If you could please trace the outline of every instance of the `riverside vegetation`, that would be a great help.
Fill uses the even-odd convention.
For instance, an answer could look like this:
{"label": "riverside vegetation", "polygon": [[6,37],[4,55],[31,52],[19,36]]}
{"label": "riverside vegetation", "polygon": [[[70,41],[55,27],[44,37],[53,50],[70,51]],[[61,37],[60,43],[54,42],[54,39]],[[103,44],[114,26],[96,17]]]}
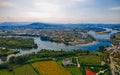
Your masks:
{"label": "riverside vegetation", "polygon": [[0,37],[0,47],[10,48],[15,49],[22,49],[20,48],[25,49],[37,48],[37,46],[34,42],[34,39],[32,38],[18,37]]}

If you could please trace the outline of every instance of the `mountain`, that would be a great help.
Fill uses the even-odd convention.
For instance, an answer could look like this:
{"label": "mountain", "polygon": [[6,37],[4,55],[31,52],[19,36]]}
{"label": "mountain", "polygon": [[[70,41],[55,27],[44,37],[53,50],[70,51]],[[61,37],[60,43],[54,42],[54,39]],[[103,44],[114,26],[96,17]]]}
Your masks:
{"label": "mountain", "polygon": [[44,23],[32,23],[23,27],[27,27],[30,28],[28,27],[35,28],[42,28],[47,27],[51,27],[52,25]]}
{"label": "mountain", "polygon": [[15,28],[19,29],[22,28],[27,29],[25,28],[36,29],[54,29],[52,28],[56,29],[54,28],[60,28],[60,29],[64,27],[64,26],[52,24],[43,23],[39,22],[30,23],[29,21],[29,23],[25,22],[18,22],[20,23],[16,22],[5,22],[0,24],[0,29],[8,29],[6,28],[11,29],[17,29]]}
{"label": "mountain", "polygon": [[0,23],[0,26],[21,26],[31,24],[33,22],[2,22],[4,23]]}
{"label": "mountain", "polygon": [[39,29],[46,29],[51,28],[49,29],[56,28],[63,28],[65,26],[51,24],[46,23],[34,22],[36,23],[27,24],[29,25],[22,26],[20,27],[26,28]]}
{"label": "mountain", "polygon": [[85,28],[91,28],[89,29],[93,28],[91,29],[95,28],[93,29],[98,28],[110,28],[118,30],[120,30],[120,24],[52,24],[48,23],[34,22],[35,23],[29,22],[2,22],[4,23],[0,23],[0,29],[1,29],[5,28],[3,29],[7,28],[12,29],[17,28],[18,29],[22,28],[26,29],[24,28],[37,29],[58,29],[69,28],[67,27],[72,28],[76,28],[80,27]]}

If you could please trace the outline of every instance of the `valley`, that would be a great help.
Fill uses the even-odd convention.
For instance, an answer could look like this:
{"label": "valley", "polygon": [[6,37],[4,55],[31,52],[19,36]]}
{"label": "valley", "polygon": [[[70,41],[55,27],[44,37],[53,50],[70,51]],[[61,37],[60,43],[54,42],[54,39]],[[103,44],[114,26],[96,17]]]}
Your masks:
{"label": "valley", "polygon": [[[6,27],[1,26],[2,30],[0,32],[0,37],[1,43],[0,41],[1,52],[3,55],[2,51],[4,51],[3,48],[8,49],[6,52],[7,55],[3,56],[2,54],[0,63],[1,62],[0,66],[1,68],[0,73],[2,73],[2,75],[19,75],[16,73],[22,72],[19,74],[28,75],[40,75],[40,74],[44,75],[48,74],[49,75],[64,75],[60,73],[57,69],[58,69],[66,73],[65,74],[69,73],[67,74],[74,75],[86,75],[87,72],[93,72],[96,74],[109,75],[107,74],[112,75],[112,73],[117,74],[119,70],[119,31],[110,29],[109,27],[107,28],[102,27],[104,28],[96,27],[98,28],[92,27],[80,26],[76,27],[59,25],[52,25],[40,23],[34,23],[32,24],[26,26],[28,27],[24,26]],[[45,67],[45,65],[49,65],[50,64],[49,62],[53,63],[54,62],[54,67],[61,67],[63,68],[56,68],[54,72],[49,72],[52,71],[52,68],[47,70],[41,69],[39,68]],[[117,70],[111,70],[111,61],[115,62],[117,63],[115,69]],[[117,48],[114,52],[112,45],[113,45]],[[53,66],[46,66],[47,69],[48,68],[53,67]],[[22,70],[20,66],[23,66],[23,72]],[[26,67],[31,68],[28,70],[25,68]],[[19,72],[17,72],[17,67],[19,70]],[[31,73],[28,72],[31,70]],[[112,40],[116,40],[116,42],[114,41]],[[42,63],[45,62],[46,64]],[[113,57],[113,59],[110,58]],[[44,65],[40,65],[43,64],[45,64]],[[62,30],[60,29],[63,28]],[[112,54],[110,53],[113,52]],[[111,57],[108,56],[110,55]]]}

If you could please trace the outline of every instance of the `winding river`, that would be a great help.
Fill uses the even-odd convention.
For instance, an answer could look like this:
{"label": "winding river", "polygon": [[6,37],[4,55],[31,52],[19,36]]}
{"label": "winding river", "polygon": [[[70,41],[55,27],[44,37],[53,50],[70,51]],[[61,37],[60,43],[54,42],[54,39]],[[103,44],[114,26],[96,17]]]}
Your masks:
{"label": "winding river", "polygon": [[[53,42],[47,41],[43,41],[39,38],[41,37],[33,37],[35,42],[38,46],[38,48],[37,49],[25,50],[20,50],[20,53],[16,54],[12,54],[7,57],[7,59],[8,61],[11,56],[16,56],[29,53],[41,51],[39,50],[43,49],[47,49],[58,50],[63,49],[64,50],[79,49],[84,49],[92,51],[97,50],[99,46],[103,46],[101,45],[105,46],[108,45],[106,46],[111,46],[110,41],[98,41],[97,43],[88,45],[81,45],[71,46],[67,46],[63,44]],[[107,28],[105,28],[107,32],[108,31],[112,31],[110,33],[102,35],[98,34],[97,33],[93,31],[89,31],[88,34],[92,35],[95,39],[110,39],[111,34],[118,32],[118,31]],[[0,64],[2,62],[0,59]]]}
{"label": "winding river", "polygon": [[[110,41],[104,41],[100,41],[94,44],[86,45],[81,45],[71,46],[67,46],[63,44],[53,42],[47,41],[43,41],[38,37],[34,37],[35,41],[36,44],[37,42],[38,48],[38,49],[32,51],[39,51],[41,49],[49,49],[58,50],[62,49],[66,50],[77,49],[86,49],[91,51],[96,50],[97,50],[99,46],[104,45],[104,46],[108,45],[106,46],[111,46]],[[108,31],[112,31],[110,33],[103,35],[97,34],[97,33],[93,31],[89,31],[88,34],[92,35],[95,39],[108,39],[109,40],[111,35],[112,34],[118,32],[118,31],[107,28],[105,28],[107,32]]]}

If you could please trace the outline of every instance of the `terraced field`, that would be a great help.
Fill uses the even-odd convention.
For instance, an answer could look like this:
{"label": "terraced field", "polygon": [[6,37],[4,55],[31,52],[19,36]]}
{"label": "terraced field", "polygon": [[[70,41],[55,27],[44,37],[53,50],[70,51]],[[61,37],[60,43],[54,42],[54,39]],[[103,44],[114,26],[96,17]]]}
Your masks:
{"label": "terraced field", "polygon": [[37,62],[32,64],[39,72],[41,75],[73,75],[71,73],[61,66],[60,66],[54,61],[44,61],[40,62]]}

